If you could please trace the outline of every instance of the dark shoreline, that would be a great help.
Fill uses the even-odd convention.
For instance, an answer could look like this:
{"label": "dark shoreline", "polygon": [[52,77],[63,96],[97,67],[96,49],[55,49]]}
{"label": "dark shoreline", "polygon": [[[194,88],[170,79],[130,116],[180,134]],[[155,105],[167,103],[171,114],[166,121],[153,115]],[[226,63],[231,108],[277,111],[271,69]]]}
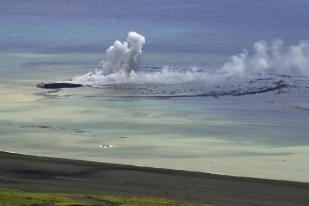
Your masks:
{"label": "dark shoreline", "polygon": [[0,188],[5,188],[18,189],[37,192],[91,193],[119,194],[126,195],[142,195],[157,196],[181,200],[210,203],[214,205],[233,206],[267,206],[296,206],[309,205],[309,183],[294,182],[242,177],[237,177],[205,173],[184,171],[180,170],[160,169],[153,168],[85,161],[33,156],[4,152],[0,152]]}

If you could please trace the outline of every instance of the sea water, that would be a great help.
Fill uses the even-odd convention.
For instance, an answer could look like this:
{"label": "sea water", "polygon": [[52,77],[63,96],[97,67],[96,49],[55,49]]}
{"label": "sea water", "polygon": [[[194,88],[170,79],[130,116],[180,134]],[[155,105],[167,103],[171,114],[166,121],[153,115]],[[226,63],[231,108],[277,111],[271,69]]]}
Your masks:
{"label": "sea water", "polygon": [[[135,31],[147,37],[138,66],[145,69],[171,67],[177,69],[196,68],[203,71],[214,71],[219,69],[230,60],[231,56],[250,48],[256,42],[262,40],[270,42],[280,38],[287,45],[298,45],[300,41],[309,39],[309,2],[300,0],[243,1],[239,0],[229,1],[137,1],[33,1],[0,1],[0,150],[18,153],[78,159],[217,173],[231,175],[300,181],[309,182],[309,158],[309,97],[306,75],[290,84],[288,89],[255,95],[233,96],[204,96],[192,97],[188,96],[176,97],[128,95],[128,91],[107,91],[101,88],[84,87],[80,88],[56,90],[45,90],[35,87],[40,82],[68,81],[75,77],[93,71],[100,66],[105,50],[116,40],[125,40],[128,32]],[[165,88],[176,87],[165,84]]]}

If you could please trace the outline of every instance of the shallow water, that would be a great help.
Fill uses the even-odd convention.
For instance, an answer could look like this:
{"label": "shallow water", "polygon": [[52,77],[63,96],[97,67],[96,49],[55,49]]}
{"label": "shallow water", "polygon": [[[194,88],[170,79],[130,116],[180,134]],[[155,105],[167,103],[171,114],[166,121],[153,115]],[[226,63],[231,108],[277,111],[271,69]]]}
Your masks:
{"label": "shallow water", "polygon": [[[251,46],[256,41],[261,39],[270,40],[277,38],[294,43],[307,38],[308,28],[308,3],[301,1],[260,1],[249,5],[243,1],[219,1],[209,2],[199,1],[179,3],[158,4],[154,1],[123,3],[120,10],[114,3],[97,1],[96,6],[79,1],[69,8],[69,1],[65,1],[61,6],[57,3],[39,4],[38,10],[35,1],[2,1],[0,19],[2,23],[0,38],[1,44],[0,51],[0,150],[29,154],[169,168],[218,173],[222,174],[302,181],[308,182],[309,161],[309,112],[307,83],[296,88],[289,88],[280,93],[276,91],[257,95],[213,97],[125,97],[108,93],[102,89],[86,87],[56,91],[42,90],[34,86],[41,82],[64,81],[93,70],[101,60],[106,47],[116,39],[124,39],[128,31],[135,30],[146,36],[146,43],[140,65],[144,67],[162,67],[167,64],[175,67],[188,68],[194,66],[211,71],[221,66],[231,55]],[[293,14],[286,18],[286,12],[290,7]],[[47,7],[52,9],[44,13]]]}

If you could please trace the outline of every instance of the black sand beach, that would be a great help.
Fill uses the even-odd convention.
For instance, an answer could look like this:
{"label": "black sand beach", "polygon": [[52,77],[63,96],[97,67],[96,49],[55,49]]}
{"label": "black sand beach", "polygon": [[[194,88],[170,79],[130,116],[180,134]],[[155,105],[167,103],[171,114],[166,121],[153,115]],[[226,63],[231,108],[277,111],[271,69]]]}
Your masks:
{"label": "black sand beach", "polygon": [[305,206],[309,205],[309,184],[293,182],[228,176],[164,169],[159,169],[122,165],[63,159],[40,157],[0,152],[0,188],[7,188],[18,189],[37,192],[64,192],[117,194],[158,196],[180,200],[186,200],[194,202],[203,202],[221,206]]}

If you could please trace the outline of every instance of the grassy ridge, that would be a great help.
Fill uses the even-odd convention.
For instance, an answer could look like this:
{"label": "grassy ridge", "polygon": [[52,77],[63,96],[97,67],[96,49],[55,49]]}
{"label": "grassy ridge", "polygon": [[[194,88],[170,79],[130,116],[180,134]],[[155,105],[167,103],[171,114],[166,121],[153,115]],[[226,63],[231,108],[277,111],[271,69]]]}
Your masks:
{"label": "grassy ridge", "polygon": [[71,194],[49,193],[39,193],[20,191],[14,190],[0,189],[0,206],[165,206],[210,206],[208,205],[202,205],[191,203],[185,202],[181,202],[173,200],[161,198],[144,196],[130,196],[108,195],[100,195],[94,194],[90,195],[80,194]]}

